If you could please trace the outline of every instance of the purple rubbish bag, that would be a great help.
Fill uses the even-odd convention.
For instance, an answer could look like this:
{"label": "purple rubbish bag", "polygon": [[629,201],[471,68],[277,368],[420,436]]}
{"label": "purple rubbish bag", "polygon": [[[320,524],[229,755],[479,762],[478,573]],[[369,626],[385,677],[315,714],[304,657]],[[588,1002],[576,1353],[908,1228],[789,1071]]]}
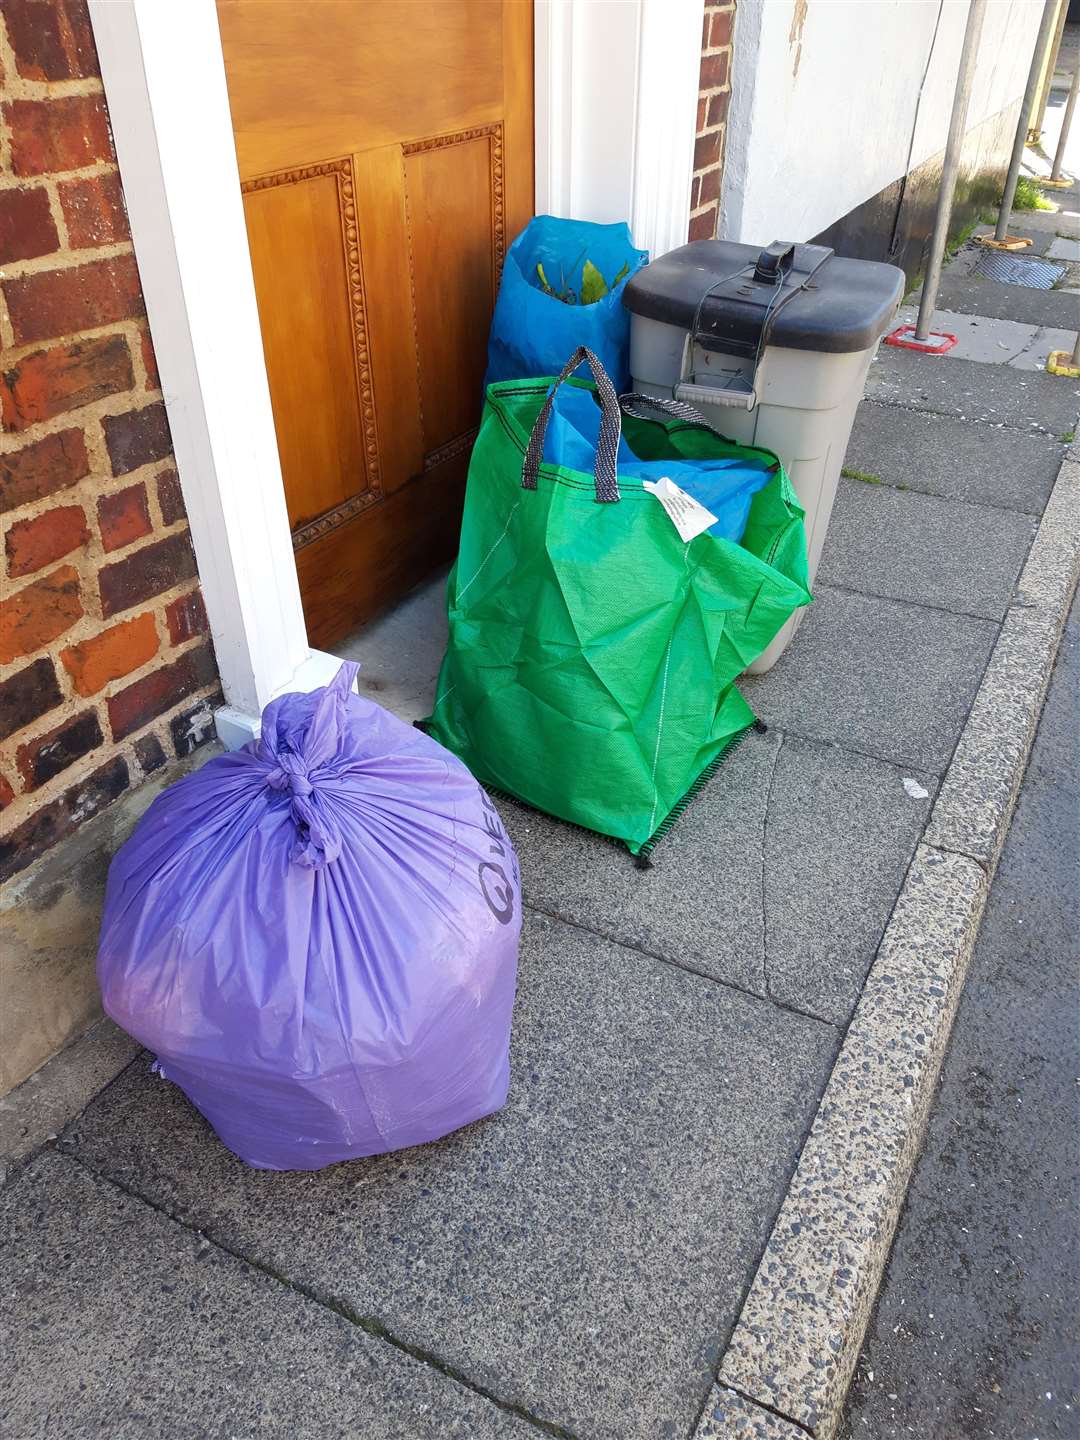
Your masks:
{"label": "purple rubbish bag", "polygon": [[261,740],[211,760],[156,799],[110,867],[97,966],[106,1013],[157,1055],[163,1075],[180,1086],[230,1149],[259,1169],[304,1170],[431,1141],[502,1107],[509,1087],[508,1046],[521,916],[517,860],[494,807],[464,765],[442,746],[352,691],[358,666],[345,663],[330,686],[311,694],[286,694],[263,711]]}

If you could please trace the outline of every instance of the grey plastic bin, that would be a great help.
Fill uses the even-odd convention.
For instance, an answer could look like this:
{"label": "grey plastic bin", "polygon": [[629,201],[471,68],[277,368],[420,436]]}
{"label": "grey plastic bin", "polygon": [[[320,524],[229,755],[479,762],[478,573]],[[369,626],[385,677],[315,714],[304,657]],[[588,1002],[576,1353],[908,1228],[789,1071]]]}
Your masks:
{"label": "grey plastic bin", "polygon": [[[766,447],[780,455],[806,513],[809,573],[813,584],[829,521],[846,446],[871,359],[897,311],[905,287],[904,272],[888,264],[837,257],[829,247],[777,242],[765,249],[724,241],[697,241],[666,254],[636,273],[626,284],[623,301],[631,313],[630,367],[636,391],[681,399],[701,408],[718,430],[734,439]],[[798,611],[751,668],[755,674],[768,670],[787,646],[804,611]]]}

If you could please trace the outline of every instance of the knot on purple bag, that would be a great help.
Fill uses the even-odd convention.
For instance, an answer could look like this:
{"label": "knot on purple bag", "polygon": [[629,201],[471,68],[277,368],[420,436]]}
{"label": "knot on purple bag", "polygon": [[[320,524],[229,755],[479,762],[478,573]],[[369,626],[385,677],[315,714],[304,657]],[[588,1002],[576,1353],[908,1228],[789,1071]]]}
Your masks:
{"label": "knot on purple bag", "polygon": [[289,755],[281,756],[281,763],[269,771],[266,777],[266,786],[277,791],[289,791],[291,795],[291,814],[298,832],[289,860],[306,868],[320,868],[334,861],[342,850],[342,840],[338,830],[312,802],[312,797],[317,795],[317,789],[307,773],[289,764],[292,760],[298,767],[302,762]]}
{"label": "knot on purple bag", "polygon": [[305,799],[313,793],[314,787],[307,775],[279,767],[268,774],[266,782],[269,787],[276,790],[282,790],[289,789],[295,797]]}

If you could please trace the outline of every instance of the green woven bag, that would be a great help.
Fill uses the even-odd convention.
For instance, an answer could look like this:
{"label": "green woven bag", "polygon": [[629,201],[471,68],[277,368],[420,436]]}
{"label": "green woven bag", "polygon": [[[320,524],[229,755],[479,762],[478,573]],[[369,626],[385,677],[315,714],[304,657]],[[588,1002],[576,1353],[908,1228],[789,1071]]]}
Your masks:
{"label": "green woven bag", "polygon": [[[809,601],[803,513],[780,463],[765,451],[776,471],[753,498],[746,532],[738,545],[705,532],[684,543],[662,505],[638,480],[618,477],[616,458],[621,428],[634,452],[643,458],[684,460],[745,454],[747,449],[719,437],[700,419],[645,420],[642,403],[694,416],[688,407],[624,396],[625,420],[609,380],[592,353],[579,349],[558,377],[491,384],[468,475],[459,555],[448,581],[449,642],[427,731],[465,761],[478,780],[541,810],[625,842],[633,854],[646,853],[754,716],[733,682],[768,644],[795,609]],[[585,358],[602,414],[594,474],[543,464],[544,438],[555,391]]]}

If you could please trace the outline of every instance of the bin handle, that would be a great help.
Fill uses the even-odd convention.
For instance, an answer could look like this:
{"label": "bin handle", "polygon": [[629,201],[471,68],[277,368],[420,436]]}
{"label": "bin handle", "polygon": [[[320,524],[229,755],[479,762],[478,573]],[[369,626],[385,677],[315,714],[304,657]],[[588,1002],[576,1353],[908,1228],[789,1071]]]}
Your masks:
{"label": "bin handle", "polygon": [[778,285],[782,283],[785,274],[791,270],[794,261],[795,247],[794,243],[775,241],[760,251],[755,267],[753,278],[756,282]]}
{"label": "bin handle", "polygon": [[612,503],[620,500],[617,476],[617,455],[621,434],[621,411],[613,385],[598,357],[586,346],[578,346],[551,386],[535,422],[525,455],[522,472],[522,489],[536,490],[539,468],[542,461],[547,428],[556,392],[584,360],[589,366],[600,402],[601,420],[594,470],[595,498],[598,503]]}

